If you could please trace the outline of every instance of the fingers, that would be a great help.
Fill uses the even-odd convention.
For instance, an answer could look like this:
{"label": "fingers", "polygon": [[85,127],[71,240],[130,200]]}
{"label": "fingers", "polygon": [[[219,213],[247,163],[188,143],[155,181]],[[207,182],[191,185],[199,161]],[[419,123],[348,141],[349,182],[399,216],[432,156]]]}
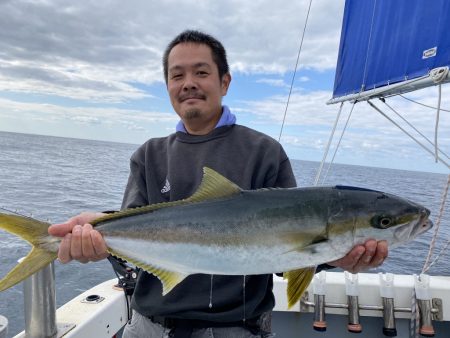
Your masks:
{"label": "fingers", "polygon": [[90,261],[97,261],[108,257],[107,247],[100,233],[93,229],[92,225],[88,224],[83,225],[85,226],[75,225],[72,230],[72,233],[67,234],[62,241],[59,248],[58,257],[62,263],[66,263],[74,259],[82,263],[86,263]]}
{"label": "fingers", "polygon": [[378,267],[383,263],[386,258],[388,254],[388,246],[386,241],[382,241],[378,242],[374,240],[369,240],[363,245],[358,245],[353,248],[347,255],[340,259],[329,263],[330,265],[342,268],[343,269],[352,273],[356,273],[372,268]]}
{"label": "fingers", "polygon": [[80,214],[71,218],[64,223],[56,224],[51,225],[48,229],[48,233],[53,236],[62,237],[72,232],[73,228],[77,225],[81,225],[86,224],[91,222],[95,219],[100,217],[106,215],[102,213],[90,212],[84,212]]}
{"label": "fingers", "polygon": [[90,232],[91,239],[93,244],[93,247],[95,251],[95,256],[98,258],[95,260],[100,260],[108,257],[109,253],[105,242],[103,238],[100,233],[96,230],[94,230]]}
{"label": "fingers", "polygon": [[63,237],[72,232],[73,227],[78,223],[75,222],[70,220],[65,223],[58,224],[54,224],[49,227],[48,230],[49,235],[60,237]]}
{"label": "fingers", "polygon": [[70,233],[65,236],[64,237],[59,247],[58,256],[59,261],[63,263],[67,263],[71,261],[72,259],[71,254],[70,256],[71,240],[72,234]]}
{"label": "fingers", "polygon": [[383,263],[386,258],[388,254],[388,247],[386,241],[382,241],[378,242],[374,240],[369,240],[364,244],[365,250],[364,254],[361,257],[356,263],[353,268],[354,271],[357,272],[363,271],[371,268],[375,268],[379,266]]}

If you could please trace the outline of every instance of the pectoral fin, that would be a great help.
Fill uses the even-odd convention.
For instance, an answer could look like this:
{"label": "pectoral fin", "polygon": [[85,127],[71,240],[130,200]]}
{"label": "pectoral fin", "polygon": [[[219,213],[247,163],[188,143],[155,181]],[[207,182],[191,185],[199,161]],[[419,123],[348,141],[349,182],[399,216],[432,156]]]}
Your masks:
{"label": "pectoral fin", "polygon": [[316,267],[309,267],[306,268],[295,270],[283,273],[283,277],[288,280],[287,291],[288,304],[288,308],[291,308],[294,304],[298,302],[300,298],[309,285],[315,274]]}

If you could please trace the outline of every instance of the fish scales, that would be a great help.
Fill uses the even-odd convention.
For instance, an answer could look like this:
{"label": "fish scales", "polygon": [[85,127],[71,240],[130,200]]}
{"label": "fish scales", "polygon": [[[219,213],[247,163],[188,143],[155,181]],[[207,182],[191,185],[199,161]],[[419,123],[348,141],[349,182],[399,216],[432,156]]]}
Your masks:
{"label": "fish scales", "polygon": [[[125,217],[96,227],[103,235],[109,247],[125,255],[144,261],[149,264],[163,261],[167,264],[178,266],[182,264],[188,273],[253,274],[269,273],[279,269],[292,268],[301,259],[305,261],[304,266],[311,265],[311,261],[302,259],[305,255],[299,249],[307,246],[310,242],[326,233],[328,215],[322,212],[320,201],[326,195],[337,195],[328,188],[320,194],[312,190],[284,189],[274,190],[244,191],[237,196],[219,200],[208,201],[160,209],[133,217],[132,223]],[[139,236],[131,236],[131,232]]]}

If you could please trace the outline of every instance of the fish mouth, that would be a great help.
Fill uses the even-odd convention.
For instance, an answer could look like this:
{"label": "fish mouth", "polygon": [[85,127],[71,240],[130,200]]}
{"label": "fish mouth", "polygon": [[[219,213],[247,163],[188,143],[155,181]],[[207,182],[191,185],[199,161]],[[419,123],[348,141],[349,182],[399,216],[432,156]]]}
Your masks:
{"label": "fish mouth", "polygon": [[419,216],[416,220],[405,224],[400,227],[396,230],[394,235],[397,240],[401,242],[407,240],[407,239],[411,240],[415,238],[433,227],[433,222],[428,219],[430,212],[428,209],[425,208],[420,211]]}

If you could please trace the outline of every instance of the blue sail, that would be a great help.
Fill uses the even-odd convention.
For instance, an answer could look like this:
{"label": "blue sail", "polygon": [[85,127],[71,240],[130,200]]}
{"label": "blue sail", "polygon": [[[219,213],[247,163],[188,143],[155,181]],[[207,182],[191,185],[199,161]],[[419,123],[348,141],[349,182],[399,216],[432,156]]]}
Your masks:
{"label": "blue sail", "polygon": [[336,71],[333,98],[353,94],[420,77],[429,73],[431,69],[450,65],[450,0],[347,0],[345,6],[338,60]]}

